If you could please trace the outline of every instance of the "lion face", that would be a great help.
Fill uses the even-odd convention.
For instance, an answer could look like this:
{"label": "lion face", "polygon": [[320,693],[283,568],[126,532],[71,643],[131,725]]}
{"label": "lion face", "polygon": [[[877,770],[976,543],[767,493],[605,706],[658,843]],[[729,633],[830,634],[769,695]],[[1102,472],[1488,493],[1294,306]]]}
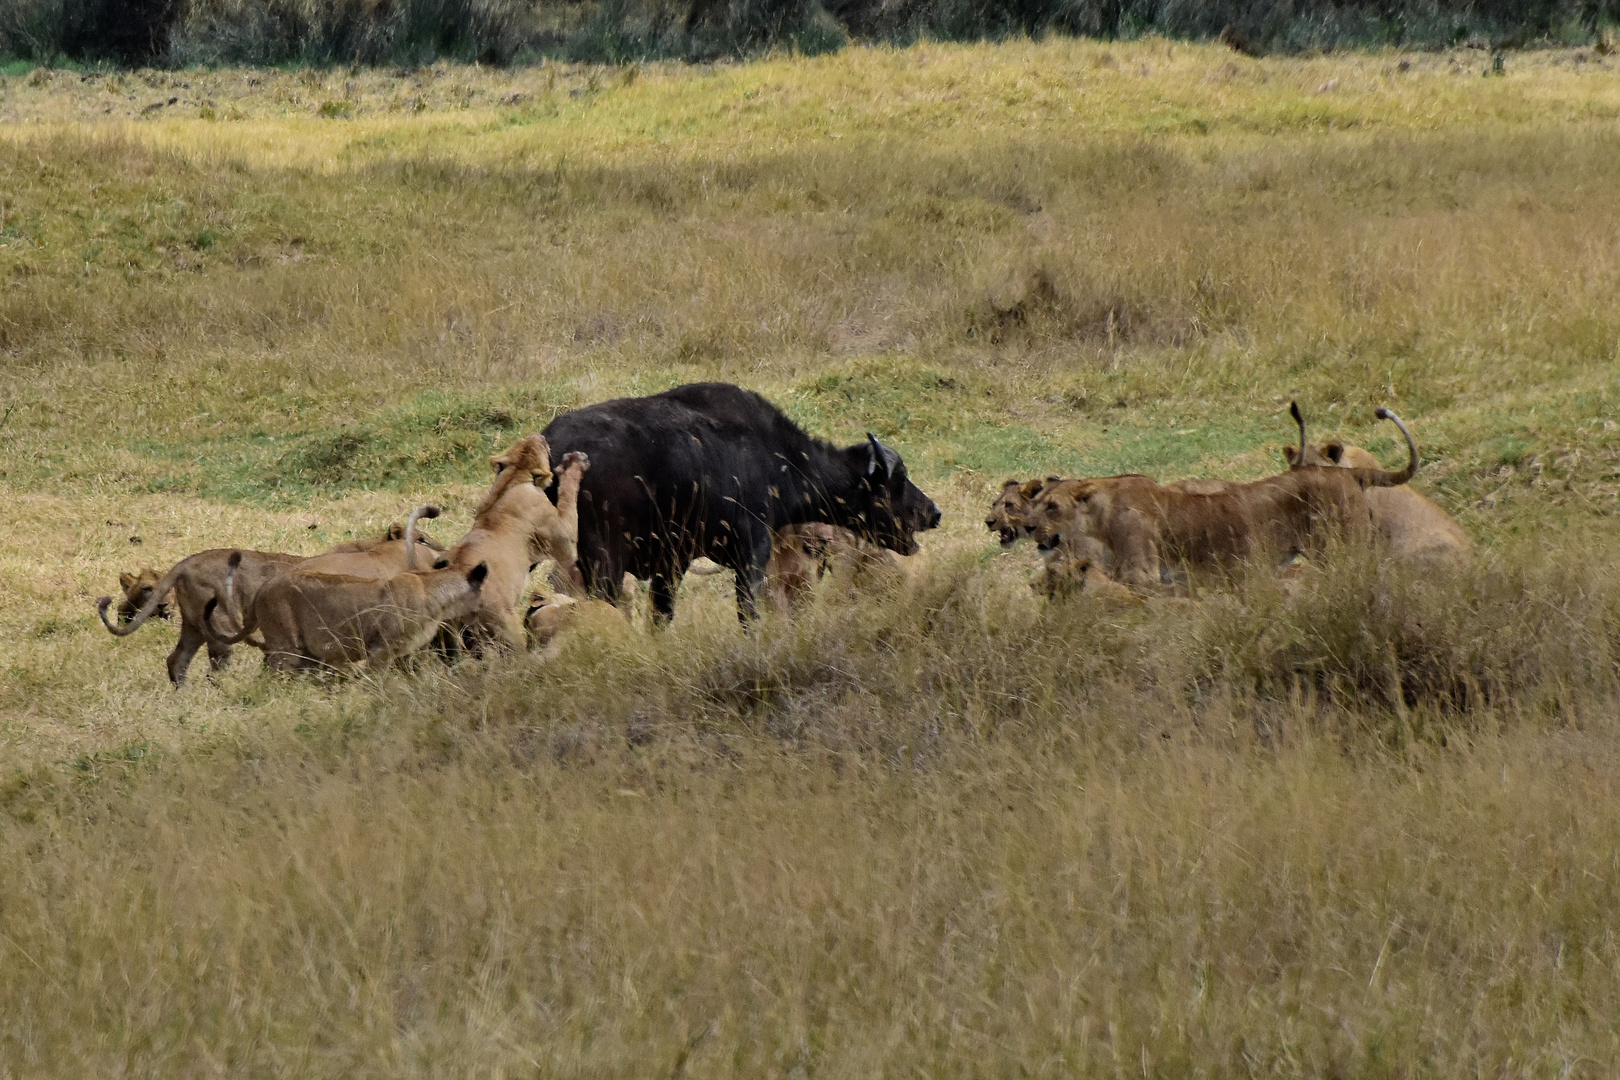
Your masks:
{"label": "lion face", "polygon": [[1068,480],[1046,485],[1031,501],[1025,517],[1026,530],[1042,551],[1052,551],[1067,539],[1082,535],[1090,535],[1095,531],[1088,527],[1096,509],[1093,504],[1098,492],[1095,483],[1082,480]]}
{"label": "lion face", "polygon": [[1026,517],[1026,531],[1049,558],[1059,557],[1078,566],[1093,564],[1105,575],[1112,572],[1113,559],[1105,539],[1107,521],[1112,509],[1114,497],[1110,478],[1056,481],[1046,484],[1032,502]]}
{"label": "lion face", "polygon": [[[138,574],[120,572],[119,581],[125,597],[117,604],[117,624],[122,625],[128,624],[136,614],[152,597],[155,587],[161,581],[161,575],[152,567],[142,567]],[[157,607],[154,613],[156,617],[166,619],[170,617],[168,602],[163,602]]]}
{"label": "lion face", "polygon": [[988,529],[997,534],[1002,548],[1009,550],[1024,533],[1031,501],[1046,483],[1056,478],[1048,478],[1048,481],[1035,480],[1023,481],[1012,479],[1005,481],[1002,490],[993,503],[985,522]]}
{"label": "lion face", "polygon": [[[550,464],[550,449],[547,440],[539,434],[531,434],[520,439],[504,452],[488,459],[497,479],[506,476],[509,469],[518,470],[521,479],[527,479],[539,487],[546,487],[552,482],[553,474]],[[521,477],[522,473],[527,473],[527,478]]]}

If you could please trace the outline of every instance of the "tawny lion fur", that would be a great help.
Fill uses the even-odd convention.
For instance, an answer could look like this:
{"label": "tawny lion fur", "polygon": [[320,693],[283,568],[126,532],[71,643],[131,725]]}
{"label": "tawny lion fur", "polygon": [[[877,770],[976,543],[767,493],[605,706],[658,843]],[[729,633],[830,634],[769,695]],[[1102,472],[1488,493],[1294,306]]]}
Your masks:
{"label": "tawny lion fur", "polygon": [[[181,617],[180,637],[166,664],[171,683],[182,686],[197,650],[207,647],[211,670],[220,670],[228,664],[232,647],[215,632],[207,615],[210,608],[222,601],[227,562],[234,549],[206,550],[181,560],[164,575],[147,566],[136,575],[119,574],[124,597],[118,604],[116,624],[106,616],[111,597],[100,597],[96,603],[101,620],[110,632],[121,637],[135,632],[152,617],[167,618],[171,607],[179,609]],[[328,560],[372,576],[386,576],[404,567],[407,545],[403,542],[418,516],[436,516],[437,508],[417,508],[406,525],[393,524],[382,539],[347,542],[314,559],[287,553],[244,551],[235,579],[237,594],[247,604],[263,585],[295,566]],[[424,536],[417,540],[437,550],[443,549]]]}
{"label": "tawny lion fur", "polygon": [[[1386,551],[1392,558],[1414,560],[1451,560],[1465,557],[1473,548],[1473,540],[1452,517],[1427,497],[1407,486],[1366,490],[1375,532],[1384,542]],[[1364,448],[1336,440],[1312,446],[1306,442],[1303,417],[1295,414],[1300,426],[1300,448],[1285,446],[1283,453],[1290,467],[1379,468],[1378,460]]]}
{"label": "tawny lion fur", "polygon": [[404,527],[393,525],[383,541],[367,541],[341,545],[323,554],[304,560],[297,568],[308,572],[328,573],[381,580],[389,578],[403,570],[416,568],[418,559],[424,557],[424,548],[434,556],[445,551],[443,546],[415,528],[420,518],[437,518],[441,512],[437,506],[425,505],[413,510]]}
{"label": "tawny lion fur", "polygon": [[[1101,571],[1092,572],[1093,566],[1101,566],[1106,554],[1096,541],[1083,534],[1071,533],[1055,546],[1040,551],[1041,563],[1032,576],[1030,586],[1037,594],[1052,597],[1069,594],[1089,580],[1099,578]],[[1032,511],[1037,498],[1046,487],[1062,482],[1062,477],[1050,476],[1044,479],[1019,480],[1013,477],[1005,481],[985,520],[986,527],[998,535],[1002,549],[1009,550],[1033,529]]]}
{"label": "tawny lion fur", "polygon": [[[1410,456],[1406,469],[1305,467],[1212,494],[1194,494],[1160,485],[1146,476],[1132,475],[1063,481],[1046,485],[1033,502],[1031,534],[1044,551],[1084,536],[1100,544],[1104,557],[1096,562],[1114,580],[1137,589],[1157,589],[1169,567],[1179,564],[1198,571],[1224,571],[1263,555],[1285,561],[1299,555],[1319,552],[1329,534],[1338,533],[1351,542],[1365,542],[1371,538],[1371,513],[1365,490],[1404,484],[1418,468],[1416,444],[1406,435]],[[1381,409],[1381,417],[1399,420]]]}
{"label": "tawny lion fur", "polygon": [[[810,522],[786,526],[773,532],[771,557],[766,567],[762,592],[767,603],[779,613],[790,614],[804,603],[817,583],[828,573],[840,574],[852,584],[870,584],[871,575],[902,572],[904,557],[863,540],[851,530],[822,522]],[[686,573],[703,576],[725,573],[725,568],[705,559],[693,563]]]}
{"label": "tawny lion fur", "polygon": [[558,566],[560,576],[569,576],[577,563],[578,520],[577,505],[580,484],[591,463],[583,452],[568,453],[561,463],[557,504],[553,505],[543,491],[553,478],[547,441],[536,433],[516,441],[508,450],[489,459],[497,477],[476,511],[472,529],[435,564],[466,571],[476,564],[487,564],[488,576],[475,609],[462,618],[462,624],[477,640],[490,641],[517,651],[524,647],[525,627],[518,610],[531,569],[548,555]]}
{"label": "tawny lion fur", "polygon": [[[207,613],[223,599],[223,585],[227,571],[227,561],[236,549],[212,549],[187,556],[154,582],[155,572],[144,568],[140,577],[125,585],[126,599],[120,606],[118,626],[106,617],[113,598],[104,596],[97,600],[98,614],[109,632],[119,636],[131,635],[168,603],[179,609],[181,620],[179,639],[167,660],[168,677],[176,687],[184,685],[189,666],[198,650],[206,646],[212,671],[226,667],[231,655],[231,645],[213,630]],[[245,597],[255,596],[261,587],[303,560],[304,556],[276,552],[243,551],[237,589]],[[143,590],[145,598],[139,607],[125,613],[135,596]]]}
{"label": "tawny lion fur", "polygon": [[560,593],[544,598],[537,598],[531,603],[524,620],[529,649],[540,650],[543,656],[554,657],[560,650],[562,632],[577,624],[581,619],[590,618],[606,620],[611,623],[627,624],[626,615],[613,605],[595,598],[579,598]]}
{"label": "tawny lion fur", "polygon": [[430,642],[444,623],[467,616],[476,609],[488,568],[482,562],[469,571],[457,569],[406,570],[384,580],[293,568],[265,585],[245,608],[238,605],[234,582],[241,556],[235,552],[227,563],[222,616],[238,629],[223,635],[228,643],[245,642],[263,650],[266,668],[285,671],[338,671],[357,664],[380,668],[412,653]]}
{"label": "tawny lion fur", "polygon": [[1023,481],[1013,477],[1005,480],[985,519],[986,529],[997,534],[1002,548],[1010,549],[1024,536],[1026,517],[1032,501],[1045,483],[1057,481],[1058,477],[1049,477],[1045,480],[1035,479]]}

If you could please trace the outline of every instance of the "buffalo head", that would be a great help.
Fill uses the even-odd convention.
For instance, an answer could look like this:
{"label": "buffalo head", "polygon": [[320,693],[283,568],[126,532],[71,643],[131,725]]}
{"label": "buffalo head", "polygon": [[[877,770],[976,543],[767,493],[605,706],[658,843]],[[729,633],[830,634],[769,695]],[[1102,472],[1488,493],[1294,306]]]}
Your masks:
{"label": "buffalo head", "polygon": [[850,448],[850,454],[858,459],[863,458],[860,497],[863,505],[856,506],[860,523],[858,530],[871,540],[902,555],[916,554],[918,547],[914,534],[937,527],[941,519],[941,512],[932,500],[911,482],[901,456],[869,433],[866,445]]}

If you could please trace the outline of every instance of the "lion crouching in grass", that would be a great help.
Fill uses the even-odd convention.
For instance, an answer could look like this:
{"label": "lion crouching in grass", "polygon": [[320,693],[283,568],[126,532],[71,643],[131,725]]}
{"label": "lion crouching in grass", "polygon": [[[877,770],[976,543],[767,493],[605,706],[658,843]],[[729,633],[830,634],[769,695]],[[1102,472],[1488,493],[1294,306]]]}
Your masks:
{"label": "lion crouching in grass", "polygon": [[1270,556],[1283,563],[1298,556],[1319,553],[1330,535],[1339,534],[1352,544],[1371,541],[1371,513],[1365,490],[1405,484],[1419,467],[1417,447],[1397,417],[1381,408],[1377,415],[1395,422],[1406,438],[1410,457],[1406,469],[1305,467],[1210,494],[1195,494],[1162,486],[1146,476],[1132,475],[1062,481],[1044,486],[1031,507],[1031,535],[1044,551],[1081,540],[1095,541],[1104,555],[1098,562],[1110,578],[1134,589],[1157,590],[1170,568],[1180,565],[1194,571],[1228,573],[1241,564]]}
{"label": "lion crouching in grass", "polygon": [[577,598],[561,592],[548,597],[537,597],[532,600],[524,619],[529,648],[538,651],[546,658],[555,657],[560,651],[563,631],[576,626],[583,620],[600,620],[610,625],[627,626],[628,620],[620,609],[605,601],[593,598]]}
{"label": "lion crouching in grass", "polygon": [[[1387,554],[1396,559],[1446,562],[1464,559],[1473,549],[1473,540],[1452,517],[1431,500],[1408,486],[1389,488],[1371,488],[1366,491],[1375,532],[1383,540]],[[1338,468],[1378,468],[1380,462],[1364,448],[1336,440],[1313,446],[1307,443],[1304,418],[1295,404],[1292,408],[1300,433],[1300,447],[1285,447],[1283,453],[1291,469],[1311,467]]]}
{"label": "lion crouching in grass", "polygon": [[372,577],[386,577],[403,570],[415,542],[442,551],[439,545],[414,533],[415,522],[422,517],[437,517],[439,508],[424,505],[413,511],[404,527],[394,523],[382,539],[348,542],[312,559],[303,555],[224,548],[200,552],[181,560],[161,577],[152,568],[143,568],[138,575],[119,574],[124,597],[118,604],[116,624],[106,616],[112,597],[98,598],[98,614],[108,631],[120,637],[132,634],[154,616],[167,619],[171,605],[181,614],[180,638],[166,663],[169,677],[174,686],[182,686],[195,653],[206,645],[212,671],[224,668],[231,657],[231,645],[215,632],[209,620],[209,611],[222,600],[228,560],[234,553],[240,556],[235,578],[236,590],[244,607],[264,585],[294,567],[310,567]]}
{"label": "lion crouching in grass", "polygon": [[427,645],[444,623],[466,617],[476,609],[489,568],[481,562],[468,571],[448,569],[404,571],[384,580],[293,569],[265,585],[244,609],[237,606],[233,580],[242,560],[240,552],[231,553],[224,584],[223,616],[240,629],[220,635],[230,644],[245,642],[263,650],[267,668],[285,671],[339,671],[356,664],[383,667]]}
{"label": "lion crouching in grass", "polygon": [[[808,601],[817,583],[830,574],[852,588],[869,589],[881,582],[893,582],[906,573],[906,557],[865,540],[849,529],[823,522],[809,522],[784,526],[772,532],[771,555],[764,572],[761,590],[769,606],[779,614],[790,615]],[[730,572],[709,559],[699,559],[686,570],[692,576],[711,576]]]}

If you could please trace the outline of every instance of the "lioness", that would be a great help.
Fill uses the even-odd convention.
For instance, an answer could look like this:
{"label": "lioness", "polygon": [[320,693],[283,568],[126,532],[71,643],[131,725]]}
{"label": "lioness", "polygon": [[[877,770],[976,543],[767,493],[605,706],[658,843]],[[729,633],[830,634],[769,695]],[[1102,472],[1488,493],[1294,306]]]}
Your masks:
{"label": "lioness", "polygon": [[[143,566],[134,574],[120,571],[119,584],[124,596],[117,603],[115,621],[118,626],[124,626],[133,620],[138,612],[151,600],[163,576],[153,567]],[[167,593],[159,594],[150,616],[166,620],[171,616],[171,605],[177,601],[171,588]]]}
{"label": "lioness", "polygon": [[1057,481],[1058,477],[1048,477],[1046,481],[1035,479],[1024,481],[1012,477],[1004,481],[1001,491],[994,500],[985,521],[988,530],[997,534],[1002,548],[1010,550],[1024,534],[1027,513],[1033,499],[1037,495],[1044,483]]}
{"label": "lioness", "polygon": [[524,619],[530,649],[540,650],[545,657],[554,657],[559,650],[561,632],[583,618],[597,618],[619,623],[627,623],[625,615],[619,608],[604,601],[592,598],[579,599],[560,592],[548,597],[536,597],[531,601]]}
{"label": "lioness", "polygon": [[1032,588],[1052,599],[1084,593],[1112,602],[1141,603],[1143,598],[1136,592],[1115,580],[1094,560],[1085,556],[1061,556],[1044,563],[1032,582]]}
{"label": "lioness", "polygon": [[[125,598],[119,603],[116,626],[106,615],[113,598],[103,596],[97,600],[98,614],[109,632],[121,637],[133,633],[154,616],[167,618],[171,604],[181,612],[180,638],[167,660],[167,671],[174,686],[182,686],[195,653],[206,645],[212,670],[221,670],[229,661],[232,649],[211,627],[207,611],[222,599],[227,560],[235,549],[213,549],[185,557],[160,578],[154,569],[144,567],[138,575],[119,574]],[[395,563],[389,574],[403,568],[406,548],[403,538],[410,534],[418,517],[438,516],[436,507],[419,507],[404,526],[394,523],[382,539],[347,542],[312,560],[302,555],[243,550],[235,587],[246,604],[262,586],[291,567],[325,559],[342,561],[331,565],[361,571]],[[418,537],[418,542],[443,550],[426,537]]]}
{"label": "lioness", "polygon": [[[1040,551],[1041,564],[1031,577],[1030,586],[1039,595],[1055,597],[1071,592],[1086,579],[1087,569],[1104,556],[1095,541],[1084,535],[1071,534],[1058,544]],[[1062,482],[1062,477],[1049,476],[1044,479],[1021,481],[1013,477],[1005,481],[985,520],[986,527],[997,535],[1003,550],[1011,550],[1020,538],[1032,532],[1034,526],[1031,512],[1037,497],[1047,486]]]}
{"label": "lioness", "polygon": [[[903,556],[863,540],[849,529],[822,522],[806,522],[773,530],[771,555],[764,574],[762,590],[769,605],[779,613],[790,614],[803,603],[819,580],[830,571],[846,575],[846,580],[874,572],[901,571]],[[728,572],[725,567],[706,559],[693,561],[686,572],[696,576],[709,576]]]}
{"label": "lioness", "polygon": [[464,573],[475,564],[487,564],[489,577],[473,610],[459,618],[475,640],[492,641],[516,651],[523,648],[525,628],[517,609],[532,569],[546,555],[557,563],[561,576],[568,576],[577,561],[578,524],[577,505],[580,484],[591,463],[582,451],[567,454],[561,463],[557,504],[553,505],[544,492],[553,478],[547,441],[536,433],[517,440],[508,450],[489,459],[497,477],[476,511],[472,528],[434,566],[458,568]]}
{"label": "lioness", "polygon": [[[1384,540],[1389,555],[1401,559],[1457,559],[1473,549],[1473,541],[1455,520],[1434,502],[1408,486],[1391,488],[1373,488],[1366,491],[1375,531]],[[1283,453],[1290,467],[1376,468],[1379,464],[1376,458],[1363,448],[1336,440],[1313,446],[1307,442],[1304,418],[1295,403],[1291,408],[1300,432],[1300,447],[1285,447]]]}
{"label": "lioness", "polygon": [[[97,600],[98,615],[109,632],[121,637],[135,632],[170,602],[179,609],[181,618],[179,639],[167,660],[167,675],[176,687],[183,686],[190,665],[197,651],[206,645],[212,670],[220,670],[229,662],[231,646],[212,630],[207,614],[222,597],[227,560],[237,549],[211,549],[181,559],[165,576],[152,582],[156,572],[145,568],[137,579],[121,573],[120,580],[127,594],[119,610],[117,626],[106,617],[113,598],[104,595]],[[248,596],[255,594],[263,585],[303,560],[304,556],[274,552],[242,551],[239,591]],[[138,608],[131,609],[135,596],[145,596]]]}
{"label": "lioness", "polygon": [[355,542],[338,546],[325,553],[306,559],[299,564],[299,570],[384,580],[404,570],[416,568],[418,556],[424,549],[436,556],[445,550],[444,546],[417,530],[417,520],[437,518],[441,512],[438,506],[424,505],[413,510],[403,528],[393,525],[384,540]]}
{"label": "lioness", "polygon": [[1031,534],[1044,551],[1084,536],[1100,546],[1104,557],[1096,562],[1111,578],[1137,589],[1157,588],[1168,564],[1181,563],[1194,570],[1224,570],[1266,552],[1285,561],[1320,548],[1327,531],[1340,531],[1350,540],[1371,538],[1371,513],[1364,489],[1404,485],[1418,468],[1417,447],[1399,419],[1381,407],[1379,417],[1393,420],[1406,438],[1410,457],[1406,469],[1305,467],[1212,494],[1192,494],[1160,485],[1146,476],[1132,475],[1064,481],[1046,486],[1034,501]]}
{"label": "lioness", "polygon": [[457,569],[405,570],[385,580],[292,568],[265,585],[245,608],[238,606],[234,579],[243,560],[239,551],[228,558],[224,585],[223,616],[237,628],[221,635],[228,644],[245,642],[263,650],[267,668],[286,671],[340,670],[354,664],[382,667],[428,644],[445,622],[464,617],[476,609],[488,568],[482,562],[466,572]]}

